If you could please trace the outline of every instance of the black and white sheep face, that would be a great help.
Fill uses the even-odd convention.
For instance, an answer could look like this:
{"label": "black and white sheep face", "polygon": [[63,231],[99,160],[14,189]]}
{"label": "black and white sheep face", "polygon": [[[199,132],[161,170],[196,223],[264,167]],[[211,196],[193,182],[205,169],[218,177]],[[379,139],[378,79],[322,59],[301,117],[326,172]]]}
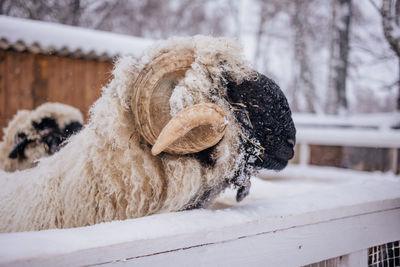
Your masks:
{"label": "black and white sheep face", "polygon": [[9,154],[9,158],[23,160],[27,158],[25,154],[27,150],[31,149],[35,150],[39,146],[43,147],[44,152],[48,155],[51,155],[58,151],[61,148],[62,144],[68,137],[77,132],[82,128],[82,123],[75,121],[73,121],[61,129],[55,119],[46,117],[39,122],[32,121],[32,129],[30,133],[18,132],[15,137],[15,144],[12,151]]}
{"label": "black and white sheep face", "polygon": [[238,85],[233,82],[227,83],[227,99],[234,109],[235,115],[247,135],[244,141],[244,147],[248,155],[253,157],[253,162],[249,160],[248,162],[257,168],[262,168],[278,170],[283,169],[294,155],[295,136],[296,130],[291,115],[291,111],[286,98],[280,88],[275,82],[260,73],[256,80],[247,80]]}

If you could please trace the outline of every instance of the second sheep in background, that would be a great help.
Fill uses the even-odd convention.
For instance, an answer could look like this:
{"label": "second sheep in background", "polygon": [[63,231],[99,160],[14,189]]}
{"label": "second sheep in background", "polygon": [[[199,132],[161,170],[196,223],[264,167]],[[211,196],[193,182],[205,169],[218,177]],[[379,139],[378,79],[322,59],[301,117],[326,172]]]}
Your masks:
{"label": "second sheep in background", "polygon": [[42,105],[31,111],[27,110],[21,110],[17,112],[4,130],[4,134],[3,139],[0,143],[0,169],[9,172],[31,168],[37,165],[37,162],[40,158],[54,154],[62,145],[67,138],[81,129],[83,124],[83,116],[79,110],[71,106],[59,103],[49,103],[42,104]]}

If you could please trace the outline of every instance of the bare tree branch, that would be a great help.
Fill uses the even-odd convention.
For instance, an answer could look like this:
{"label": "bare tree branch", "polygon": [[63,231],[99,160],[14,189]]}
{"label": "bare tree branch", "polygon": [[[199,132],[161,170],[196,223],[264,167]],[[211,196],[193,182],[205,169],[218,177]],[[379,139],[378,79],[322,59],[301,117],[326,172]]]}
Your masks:
{"label": "bare tree branch", "polygon": [[[396,22],[395,14],[400,12],[395,12],[395,5],[393,5],[393,1],[391,0],[383,0],[382,5],[382,22],[384,34],[391,48],[396,54],[400,59],[400,34],[396,34],[400,32],[400,26]],[[398,0],[394,0],[398,3],[400,1]],[[396,4],[397,7],[400,4]]]}
{"label": "bare tree branch", "polygon": [[[6,0],[0,0],[0,14],[7,14],[6,10],[6,6],[7,2]],[[11,6],[9,3],[8,8]]]}
{"label": "bare tree branch", "polygon": [[116,0],[113,4],[97,22],[93,27],[95,29],[99,29],[109,17],[120,2],[120,0]]}
{"label": "bare tree branch", "polygon": [[80,16],[81,5],[80,0],[73,0],[72,4],[72,19],[71,24],[76,26],[77,24],[78,26],[79,14]]}
{"label": "bare tree branch", "polygon": [[[397,55],[399,64],[398,63],[399,70],[398,68],[399,78],[400,76],[400,29],[399,18],[395,18],[400,14],[400,0],[382,0],[382,9],[381,7],[382,21],[383,29],[385,37],[389,44],[391,48],[395,53]],[[399,80],[398,87],[397,110],[400,110],[400,78]]]}
{"label": "bare tree branch", "polygon": [[352,0],[334,0],[332,3],[332,16],[333,36],[330,50],[331,56],[330,60],[329,81],[329,86],[331,93],[335,92],[336,93],[331,95],[327,108],[327,113],[338,113],[339,110],[346,110],[348,105],[347,103],[346,92],[348,73],[349,62],[350,38],[350,27],[353,14],[352,7]]}
{"label": "bare tree branch", "polygon": [[381,9],[379,7],[375,2],[374,0],[369,0],[369,1],[378,12],[381,13]]}

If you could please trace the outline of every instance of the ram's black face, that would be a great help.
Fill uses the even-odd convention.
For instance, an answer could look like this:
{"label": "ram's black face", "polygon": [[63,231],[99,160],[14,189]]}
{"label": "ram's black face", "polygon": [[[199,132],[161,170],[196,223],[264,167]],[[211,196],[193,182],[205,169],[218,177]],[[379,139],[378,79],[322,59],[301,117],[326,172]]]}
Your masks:
{"label": "ram's black face", "polygon": [[[235,114],[239,122],[245,130],[248,136],[244,138],[246,151],[251,155],[255,146],[261,149],[261,153],[257,155],[253,164],[257,168],[264,168],[277,170],[281,170],[287,165],[288,161],[293,158],[294,154],[295,137],[296,131],[291,115],[291,111],[286,98],[283,93],[275,82],[265,76],[260,74],[256,80],[245,81],[238,85],[233,82],[228,83],[227,88],[227,99],[235,110]],[[259,144],[254,144],[253,139],[258,140]]]}

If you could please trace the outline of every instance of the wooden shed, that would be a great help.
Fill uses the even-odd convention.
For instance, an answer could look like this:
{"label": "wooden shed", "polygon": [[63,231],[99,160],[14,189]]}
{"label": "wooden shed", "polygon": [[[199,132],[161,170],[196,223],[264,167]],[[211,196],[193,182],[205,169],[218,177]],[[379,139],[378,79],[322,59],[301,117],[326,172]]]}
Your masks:
{"label": "wooden shed", "polygon": [[[15,18],[0,15],[0,129],[4,128],[16,112],[21,109],[32,109],[45,102],[60,102],[79,108],[86,118],[89,107],[100,96],[101,88],[110,79],[114,59],[119,56],[124,55],[138,56],[152,41],[134,37],[51,23]],[[0,131],[0,139],[4,133]]]}

